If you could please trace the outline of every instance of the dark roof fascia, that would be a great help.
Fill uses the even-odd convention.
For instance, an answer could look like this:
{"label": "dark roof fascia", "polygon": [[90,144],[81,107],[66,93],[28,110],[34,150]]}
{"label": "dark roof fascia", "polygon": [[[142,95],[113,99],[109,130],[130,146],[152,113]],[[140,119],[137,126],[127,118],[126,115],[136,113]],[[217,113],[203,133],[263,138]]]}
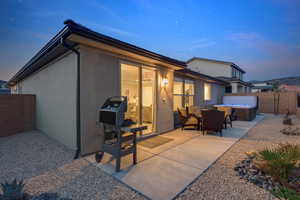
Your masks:
{"label": "dark roof fascia", "polygon": [[271,85],[267,85],[265,86],[257,86],[251,87],[254,89],[271,89],[275,88]]}
{"label": "dark roof fascia", "polygon": [[31,74],[30,70],[32,70],[32,68],[31,66],[41,59],[41,58],[52,50],[60,44],[60,40],[63,38],[67,38],[71,33],[67,26],[65,26],[62,30],[51,39],[38,53],[32,58],[8,81],[6,85],[8,86],[10,85],[14,85],[14,83],[19,81],[23,79],[23,75],[26,71],[29,74]]}
{"label": "dark roof fascia", "polygon": [[245,73],[247,73],[243,70],[237,65],[233,63],[232,63],[231,67],[232,67],[242,72],[243,74]]}
{"label": "dark roof fascia", "polygon": [[[32,58],[10,79],[6,85],[13,85],[17,82],[23,79],[27,76],[31,74],[32,65],[38,61],[44,56],[60,44],[60,39],[66,39],[69,35],[74,34],[80,35],[87,38],[97,41],[131,52],[160,61],[174,65],[184,68],[187,66],[185,62],[170,58],[150,51],[113,38],[96,32],[76,23],[71,20],[68,20],[64,23],[67,25],[47,43],[36,55]],[[26,75],[24,77],[25,71]]]}
{"label": "dark roof fascia", "polygon": [[250,83],[237,79],[234,79],[230,81],[233,82],[237,82],[241,84],[247,86],[252,87],[254,86]]}
{"label": "dark roof fascia", "polygon": [[175,71],[175,75],[177,74],[185,76],[188,76],[196,79],[207,80],[205,81],[215,82],[222,85],[228,85],[229,83],[230,82],[213,77],[206,75],[190,70],[186,68],[186,69],[177,70]]}
{"label": "dark roof fascia", "polygon": [[225,81],[232,83],[232,82],[236,82],[247,86],[252,87],[253,86],[250,82],[246,82],[236,78],[222,77],[216,77],[218,78]]}
{"label": "dark roof fascia", "polygon": [[186,63],[188,63],[194,60],[199,60],[213,62],[221,63],[231,65],[229,66],[233,67],[238,70],[242,72],[243,73],[247,73],[237,65],[235,63],[227,61],[224,61],[212,59],[204,58],[196,57],[192,57],[192,58],[186,61]]}
{"label": "dark roof fascia", "polygon": [[194,60],[201,60],[205,61],[214,62],[226,64],[232,65],[234,63],[231,62],[218,60],[205,58],[197,57],[192,57],[192,58],[186,61],[186,63],[188,63]]}
{"label": "dark roof fascia", "polygon": [[69,20],[66,21],[66,22],[71,32],[90,39],[121,49],[128,51],[147,57],[160,61],[164,62],[184,68],[186,67],[186,63],[183,61],[181,61],[159,54],[153,52],[136,46],[122,41],[105,35],[94,31],[74,22],[75,21]]}

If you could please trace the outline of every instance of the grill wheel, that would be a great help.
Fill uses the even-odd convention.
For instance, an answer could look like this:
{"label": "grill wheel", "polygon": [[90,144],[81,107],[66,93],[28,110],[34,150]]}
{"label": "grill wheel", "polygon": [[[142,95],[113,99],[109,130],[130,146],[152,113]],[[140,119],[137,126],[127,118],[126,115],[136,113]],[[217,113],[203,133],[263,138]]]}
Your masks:
{"label": "grill wheel", "polygon": [[98,163],[100,163],[103,157],[104,153],[103,152],[99,152],[95,154],[95,161]]}

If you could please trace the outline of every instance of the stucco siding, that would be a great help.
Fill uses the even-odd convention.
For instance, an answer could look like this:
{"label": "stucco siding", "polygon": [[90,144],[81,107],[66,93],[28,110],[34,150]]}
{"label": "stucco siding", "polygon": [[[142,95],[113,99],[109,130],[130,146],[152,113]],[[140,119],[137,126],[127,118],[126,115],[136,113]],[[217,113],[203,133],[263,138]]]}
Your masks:
{"label": "stucco siding", "polygon": [[204,105],[204,82],[200,80],[195,80],[195,89],[194,104],[196,106],[200,106]]}
{"label": "stucco siding", "polygon": [[225,87],[221,85],[215,84],[211,84],[211,100],[207,101],[205,101],[204,105],[210,105],[221,104],[222,102],[222,97],[224,96],[225,92]]}
{"label": "stucco siding", "polygon": [[[174,125],[173,106],[173,88],[174,72],[170,70],[167,70],[163,68],[158,68],[158,74],[157,95],[157,101],[156,122],[156,132],[159,133],[165,132],[174,129]],[[162,86],[161,82],[163,78],[167,78],[168,79],[168,83],[166,86]]]}
{"label": "stucco siding", "polygon": [[18,86],[20,90],[19,93],[26,94],[36,94],[36,126],[38,130],[59,141],[72,149],[76,149],[76,73],[76,55],[72,53],[60,58],[44,67],[43,69],[27,78],[19,83]]}
{"label": "stucco siding", "polygon": [[101,149],[101,145],[103,138],[103,130],[101,126],[96,123],[98,119],[99,115],[98,111],[108,97],[113,96],[120,95],[120,68],[119,59],[115,57],[103,54],[99,49],[93,48],[85,46],[80,46],[81,58],[81,146],[82,154],[92,153]]}
{"label": "stucco siding", "polygon": [[194,60],[188,63],[188,68],[197,72],[207,75],[215,77],[223,76],[224,77],[231,77],[232,75],[231,66],[227,64],[225,64],[213,62],[198,60]]}
{"label": "stucco siding", "polygon": [[222,99],[225,94],[225,87],[221,85],[215,84],[213,84],[213,98],[214,104],[220,104],[222,103]]}

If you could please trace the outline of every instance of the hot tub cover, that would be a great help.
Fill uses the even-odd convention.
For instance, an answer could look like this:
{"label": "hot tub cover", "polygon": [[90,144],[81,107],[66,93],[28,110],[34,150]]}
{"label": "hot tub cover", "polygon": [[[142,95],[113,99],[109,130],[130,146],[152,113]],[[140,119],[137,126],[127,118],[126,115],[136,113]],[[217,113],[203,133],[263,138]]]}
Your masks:
{"label": "hot tub cover", "polygon": [[257,96],[224,96],[223,99],[223,104],[219,105],[214,105],[217,107],[226,106],[236,108],[256,108],[257,106]]}

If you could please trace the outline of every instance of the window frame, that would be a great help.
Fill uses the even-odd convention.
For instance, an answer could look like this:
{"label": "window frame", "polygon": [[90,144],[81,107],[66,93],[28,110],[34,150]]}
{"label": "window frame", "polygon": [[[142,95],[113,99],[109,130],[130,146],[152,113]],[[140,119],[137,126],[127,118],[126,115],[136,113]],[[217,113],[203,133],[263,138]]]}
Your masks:
{"label": "window frame", "polygon": [[[175,77],[174,80],[174,86],[176,81],[179,82],[179,80],[182,84],[181,94],[175,93],[174,92],[174,87],[173,90],[173,105],[174,105],[174,101],[174,96],[181,97],[181,108],[183,108],[187,106],[192,106],[194,105],[195,89],[195,80],[187,78],[177,77]],[[194,85],[193,86],[192,90],[193,88],[192,94],[187,94],[185,89],[186,89],[186,83]],[[192,105],[189,105],[190,102],[189,101],[190,97],[192,97]],[[178,108],[174,108],[174,106],[173,107],[173,110],[175,110]]]}
{"label": "window frame", "polygon": [[[203,92],[203,98],[205,102],[213,100],[212,99],[212,84],[210,83],[204,82],[203,89],[204,87]],[[208,87],[209,89],[209,99],[206,99],[206,91],[205,91],[207,87],[204,86],[206,85],[210,86]]]}

